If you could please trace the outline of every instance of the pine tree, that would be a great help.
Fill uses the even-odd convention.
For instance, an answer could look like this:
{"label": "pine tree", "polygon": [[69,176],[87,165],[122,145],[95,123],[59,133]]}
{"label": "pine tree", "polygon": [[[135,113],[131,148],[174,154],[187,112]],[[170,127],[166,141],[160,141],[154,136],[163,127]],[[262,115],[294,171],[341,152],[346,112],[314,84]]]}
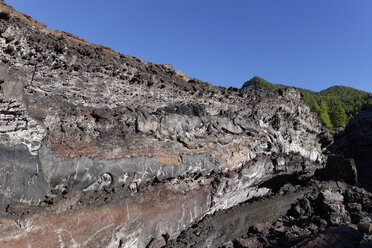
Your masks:
{"label": "pine tree", "polygon": [[338,102],[336,105],[335,109],[332,114],[332,123],[334,127],[345,127],[347,122],[347,117],[344,109],[342,106],[341,102]]}
{"label": "pine tree", "polygon": [[321,102],[320,109],[320,114],[319,116],[322,122],[328,127],[332,129],[333,127],[333,126],[330,119],[328,112],[329,110],[327,105],[325,101],[322,100]]}
{"label": "pine tree", "polygon": [[321,109],[317,102],[314,98],[315,97],[311,97],[311,102],[312,100],[311,107],[311,111],[316,112],[319,116],[321,112]]}

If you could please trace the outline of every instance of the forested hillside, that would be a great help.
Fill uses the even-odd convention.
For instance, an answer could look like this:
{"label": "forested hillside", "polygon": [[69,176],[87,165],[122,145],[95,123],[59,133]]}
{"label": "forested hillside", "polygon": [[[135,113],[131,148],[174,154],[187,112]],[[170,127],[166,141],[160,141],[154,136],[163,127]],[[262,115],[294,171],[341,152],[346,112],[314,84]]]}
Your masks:
{"label": "forested hillside", "polygon": [[[324,124],[331,128],[345,127],[349,120],[359,113],[358,112],[363,104],[372,104],[372,93],[367,92],[344,86],[333,86],[319,92],[298,88],[303,93],[305,102],[311,109],[313,111],[317,113]],[[280,84],[274,84],[256,76],[244,83],[242,88],[250,87],[254,89],[280,89],[288,86]]]}

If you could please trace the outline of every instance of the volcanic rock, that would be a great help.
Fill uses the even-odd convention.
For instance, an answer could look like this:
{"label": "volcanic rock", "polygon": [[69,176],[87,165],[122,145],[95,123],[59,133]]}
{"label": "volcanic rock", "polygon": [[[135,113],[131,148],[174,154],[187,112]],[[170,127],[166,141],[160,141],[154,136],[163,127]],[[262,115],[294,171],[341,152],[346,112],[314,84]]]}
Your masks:
{"label": "volcanic rock", "polygon": [[[29,17],[15,11],[5,4],[1,4],[1,24],[6,27],[0,38],[0,55],[5,62],[0,67],[1,87],[0,94],[0,155],[4,157],[0,162],[1,168],[10,172],[0,174],[1,215],[23,224],[0,227],[0,246],[5,247],[74,245],[79,247],[104,246],[143,247],[147,245],[158,246],[164,243],[164,237],[175,237],[192,224],[206,216],[238,205],[250,199],[269,195],[274,181],[283,179],[304,180],[312,176],[317,168],[323,167],[326,159],[317,134],[325,130],[315,114],[303,103],[301,93],[292,87],[275,91],[249,92],[218,87],[196,80],[189,80],[185,74],[168,65],[158,65],[118,53],[106,47],[94,45],[68,33],[50,29]],[[286,205],[273,214],[276,219],[290,207]]]}
{"label": "volcanic rock", "polygon": [[306,240],[294,247],[312,248],[329,247],[336,247],[345,248],[358,247],[359,243],[362,239],[362,235],[354,229],[350,227],[331,227],[321,233],[316,237]]}
{"label": "volcanic rock", "polygon": [[361,184],[365,187],[370,190],[372,189],[372,162],[371,158],[372,144],[372,105],[366,105],[361,108],[358,115],[349,122],[344,131],[339,134],[335,136],[335,141],[331,148],[332,152],[344,155],[347,158],[353,158],[355,162],[358,173],[358,177]]}
{"label": "volcanic rock", "polygon": [[319,197],[322,199],[323,205],[324,203],[323,208],[325,218],[333,225],[344,225],[350,223],[350,217],[343,204],[343,196],[338,192],[334,192],[330,190],[326,190],[322,192],[321,193]]}
{"label": "volcanic rock", "polygon": [[[326,148],[330,143],[328,131],[304,103],[300,92],[294,88],[275,90],[229,89],[218,87],[193,79],[169,65],[158,65],[116,52],[107,47],[95,45],[66,32],[49,29],[44,25],[0,2],[0,56],[2,60],[0,67],[0,171],[0,247],[216,247],[225,245],[295,245],[330,225],[344,225],[350,222],[349,210],[352,214],[352,221],[367,221],[371,213],[371,198],[365,190],[350,187],[347,183],[356,183],[352,163],[340,162],[346,173],[338,173],[334,179],[345,182],[328,183],[336,189],[326,188],[327,183],[311,180],[317,170],[323,169],[327,162]],[[367,161],[363,156],[354,158],[359,172],[359,163]],[[352,234],[359,241],[360,236]]]}
{"label": "volcanic rock", "polygon": [[357,185],[358,183],[358,175],[354,159],[346,159],[341,155],[333,155],[333,154],[328,156],[328,158],[327,163],[325,168],[318,171],[317,172],[317,176],[325,180],[328,180],[343,181],[349,184],[353,185]]}

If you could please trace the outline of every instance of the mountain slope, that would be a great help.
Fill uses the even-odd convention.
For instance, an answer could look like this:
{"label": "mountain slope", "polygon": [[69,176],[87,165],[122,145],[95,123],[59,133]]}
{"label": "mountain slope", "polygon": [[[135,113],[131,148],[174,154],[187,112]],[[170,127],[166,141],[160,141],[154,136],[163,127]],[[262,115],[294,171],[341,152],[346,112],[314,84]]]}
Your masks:
{"label": "mountain slope", "polygon": [[[235,241],[257,234],[257,246],[289,247],[318,234],[324,237],[323,228],[351,223],[350,216],[344,207],[353,204],[353,224],[357,225],[363,217],[372,219],[372,211],[365,213],[360,209],[372,209],[368,194],[353,187],[352,196],[344,199],[340,192],[330,192],[351,187],[341,183],[317,181],[316,170],[328,167],[326,148],[332,139],[315,114],[304,102],[300,91],[294,88],[270,90],[240,90],[213,86],[198,80],[191,80],[169,65],[158,65],[118,53],[104,47],[90,44],[72,35],[50,29],[0,2],[0,138],[0,248],[36,247],[40,248],[59,247],[138,247],[209,247],[238,246]],[[351,170],[337,172],[328,177],[327,170],[322,175],[337,181]],[[344,167],[352,169],[352,162],[340,158]],[[360,238],[351,237],[353,243],[360,243]],[[320,109],[328,108],[323,100]]]}
{"label": "mountain slope", "polygon": [[[319,92],[298,88],[303,94],[304,100],[313,112],[317,112],[323,123],[330,127],[345,127],[349,120],[358,114],[361,107],[365,104],[372,104],[372,93],[367,92],[344,86],[333,86]],[[243,84],[242,89],[246,88],[259,89],[278,89],[288,87],[288,86],[281,84],[274,84],[256,76]]]}
{"label": "mountain slope", "polygon": [[[192,80],[168,65],[158,65],[118,53],[101,46],[93,45],[69,34],[49,29],[6,5],[0,3],[0,150],[0,170],[7,173],[0,173],[0,216],[1,220],[0,231],[0,247],[160,247],[170,237],[174,238],[189,226],[208,215],[230,208],[255,197],[270,196],[272,183],[264,184],[277,178],[309,178],[326,162],[320,134],[325,131],[316,115],[303,103],[300,92],[294,88],[245,93]],[[246,234],[246,225],[241,225],[236,234]],[[281,212],[286,212],[288,206],[279,205]],[[274,221],[276,216],[266,216],[268,221]],[[228,228],[229,222],[222,223],[224,229]],[[215,245],[220,241],[211,236]],[[212,236],[219,237],[217,230]]]}

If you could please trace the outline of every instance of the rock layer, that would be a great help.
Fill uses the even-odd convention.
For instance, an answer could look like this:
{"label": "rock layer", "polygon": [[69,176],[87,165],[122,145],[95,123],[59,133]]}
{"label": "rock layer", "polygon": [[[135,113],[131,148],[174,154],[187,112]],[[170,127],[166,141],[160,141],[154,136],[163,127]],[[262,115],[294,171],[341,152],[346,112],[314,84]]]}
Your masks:
{"label": "rock layer", "polygon": [[[251,199],[268,195],[287,181],[305,181],[314,174],[316,169],[324,167],[326,160],[322,134],[326,132],[315,114],[303,103],[301,93],[292,87],[275,91],[258,91],[218,87],[196,80],[189,80],[185,74],[168,65],[158,65],[118,53],[108,48],[91,44],[70,34],[50,29],[28,16],[14,11],[10,6],[0,3],[0,113],[0,169],[7,172],[0,175],[1,217],[0,247],[50,247],[57,246],[84,247],[158,247],[204,217],[236,206]],[[278,211],[282,215],[289,207],[287,201]],[[220,240],[214,236],[209,244],[217,244]]]}

